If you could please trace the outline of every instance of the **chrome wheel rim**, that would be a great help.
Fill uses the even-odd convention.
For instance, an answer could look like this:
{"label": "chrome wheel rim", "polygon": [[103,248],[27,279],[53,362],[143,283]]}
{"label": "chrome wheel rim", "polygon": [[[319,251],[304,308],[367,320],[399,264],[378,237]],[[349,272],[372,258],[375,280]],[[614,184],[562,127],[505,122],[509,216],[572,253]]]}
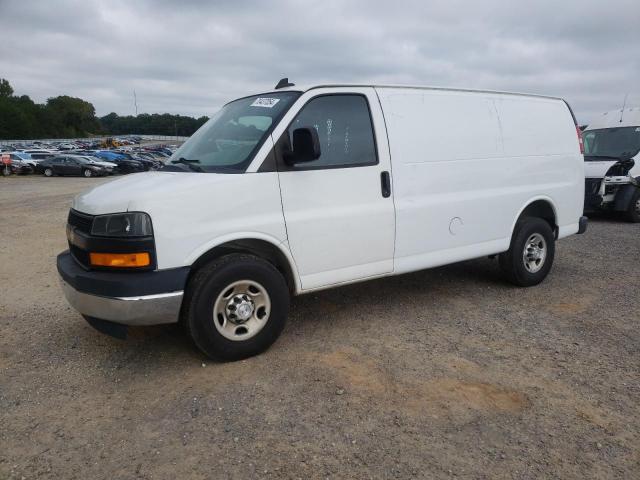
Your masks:
{"label": "chrome wheel rim", "polygon": [[45,172],[45,176],[51,176],[52,174],[52,170],[50,169],[45,169],[44,174]]}
{"label": "chrome wheel rim", "polygon": [[533,233],[525,243],[523,254],[523,261],[526,270],[531,273],[537,273],[544,265],[547,254],[547,245],[546,241],[542,235],[538,233]]}
{"label": "chrome wheel rim", "polygon": [[91,177],[91,173],[92,174],[90,170],[85,170],[84,175],[86,177]]}
{"label": "chrome wheel rim", "polygon": [[245,341],[255,336],[267,324],[271,310],[270,298],[265,288],[257,282],[250,280],[241,280],[232,283],[225,287],[218,296],[213,306],[213,322],[218,332],[227,339],[234,341]]}

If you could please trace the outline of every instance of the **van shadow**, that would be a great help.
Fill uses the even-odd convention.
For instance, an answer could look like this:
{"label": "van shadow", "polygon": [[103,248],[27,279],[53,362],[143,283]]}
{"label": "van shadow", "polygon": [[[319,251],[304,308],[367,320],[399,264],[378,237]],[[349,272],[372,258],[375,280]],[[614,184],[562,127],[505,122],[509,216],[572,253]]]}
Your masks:
{"label": "van shadow", "polygon": [[[366,281],[303,295],[292,298],[288,325],[283,333],[284,337],[304,333],[314,337],[313,329],[330,319],[331,325],[325,328],[350,328],[351,319],[368,309],[376,309],[382,313],[387,308],[400,311],[404,305],[419,303],[425,310],[458,297],[466,297],[470,292],[489,287],[510,289],[510,285],[502,280],[496,261],[484,258],[417,272]],[[127,340],[117,339],[99,332],[74,314],[65,327],[52,330],[49,335],[54,344],[63,349],[56,354],[66,360],[92,358],[91,363],[106,375],[122,374],[132,376],[139,374],[149,375],[169,369],[181,370],[200,363],[218,363],[200,353],[179,324],[145,327],[129,327]]]}
{"label": "van shadow", "polygon": [[405,304],[418,302],[426,308],[429,308],[460,296],[468,295],[470,291],[477,291],[488,287],[509,289],[514,288],[502,278],[497,261],[481,258],[426,270],[360,282],[294,297],[291,303],[290,315],[292,322],[301,327],[325,320],[333,312],[339,310],[342,317],[347,317],[351,314],[361,313],[363,309],[372,309],[389,307],[398,309]]}

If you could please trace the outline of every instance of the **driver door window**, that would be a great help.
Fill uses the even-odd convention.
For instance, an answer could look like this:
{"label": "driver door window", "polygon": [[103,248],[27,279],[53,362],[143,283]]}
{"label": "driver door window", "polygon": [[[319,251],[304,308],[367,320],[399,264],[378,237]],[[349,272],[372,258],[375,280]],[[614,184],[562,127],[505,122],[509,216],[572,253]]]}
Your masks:
{"label": "driver door window", "polygon": [[302,109],[290,125],[283,139],[291,145],[293,131],[298,128],[305,127],[315,128],[318,133],[321,154],[320,158],[310,162],[295,165],[294,170],[305,170],[335,168],[342,168],[373,165],[378,163],[374,136],[368,103],[364,95],[356,95],[342,94],[319,96],[309,101]]}

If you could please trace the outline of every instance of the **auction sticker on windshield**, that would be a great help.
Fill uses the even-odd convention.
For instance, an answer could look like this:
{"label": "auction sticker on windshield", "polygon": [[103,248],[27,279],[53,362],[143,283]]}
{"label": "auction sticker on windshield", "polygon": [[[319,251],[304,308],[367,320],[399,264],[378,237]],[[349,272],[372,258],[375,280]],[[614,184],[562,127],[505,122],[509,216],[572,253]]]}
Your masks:
{"label": "auction sticker on windshield", "polygon": [[271,108],[275,105],[280,101],[280,99],[274,98],[263,97],[259,97],[250,105],[252,106],[270,108]]}

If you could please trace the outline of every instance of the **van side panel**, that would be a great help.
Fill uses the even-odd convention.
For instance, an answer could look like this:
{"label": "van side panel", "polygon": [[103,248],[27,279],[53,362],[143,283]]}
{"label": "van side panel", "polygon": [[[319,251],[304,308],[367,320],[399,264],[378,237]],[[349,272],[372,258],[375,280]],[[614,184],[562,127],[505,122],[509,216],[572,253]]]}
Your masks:
{"label": "van side panel", "polygon": [[573,120],[567,106],[560,100],[493,93],[393,88],[376,88],[385,116],[390,145],[396,213],[396,245],[394,270],[398,272],[409,271],[500,252],[507,250],[517,216],[528,204],[537,199],[547,200],[557,212],[558,222],[563,234],[576,233],[582,209],[584,183],[583,166]]}

